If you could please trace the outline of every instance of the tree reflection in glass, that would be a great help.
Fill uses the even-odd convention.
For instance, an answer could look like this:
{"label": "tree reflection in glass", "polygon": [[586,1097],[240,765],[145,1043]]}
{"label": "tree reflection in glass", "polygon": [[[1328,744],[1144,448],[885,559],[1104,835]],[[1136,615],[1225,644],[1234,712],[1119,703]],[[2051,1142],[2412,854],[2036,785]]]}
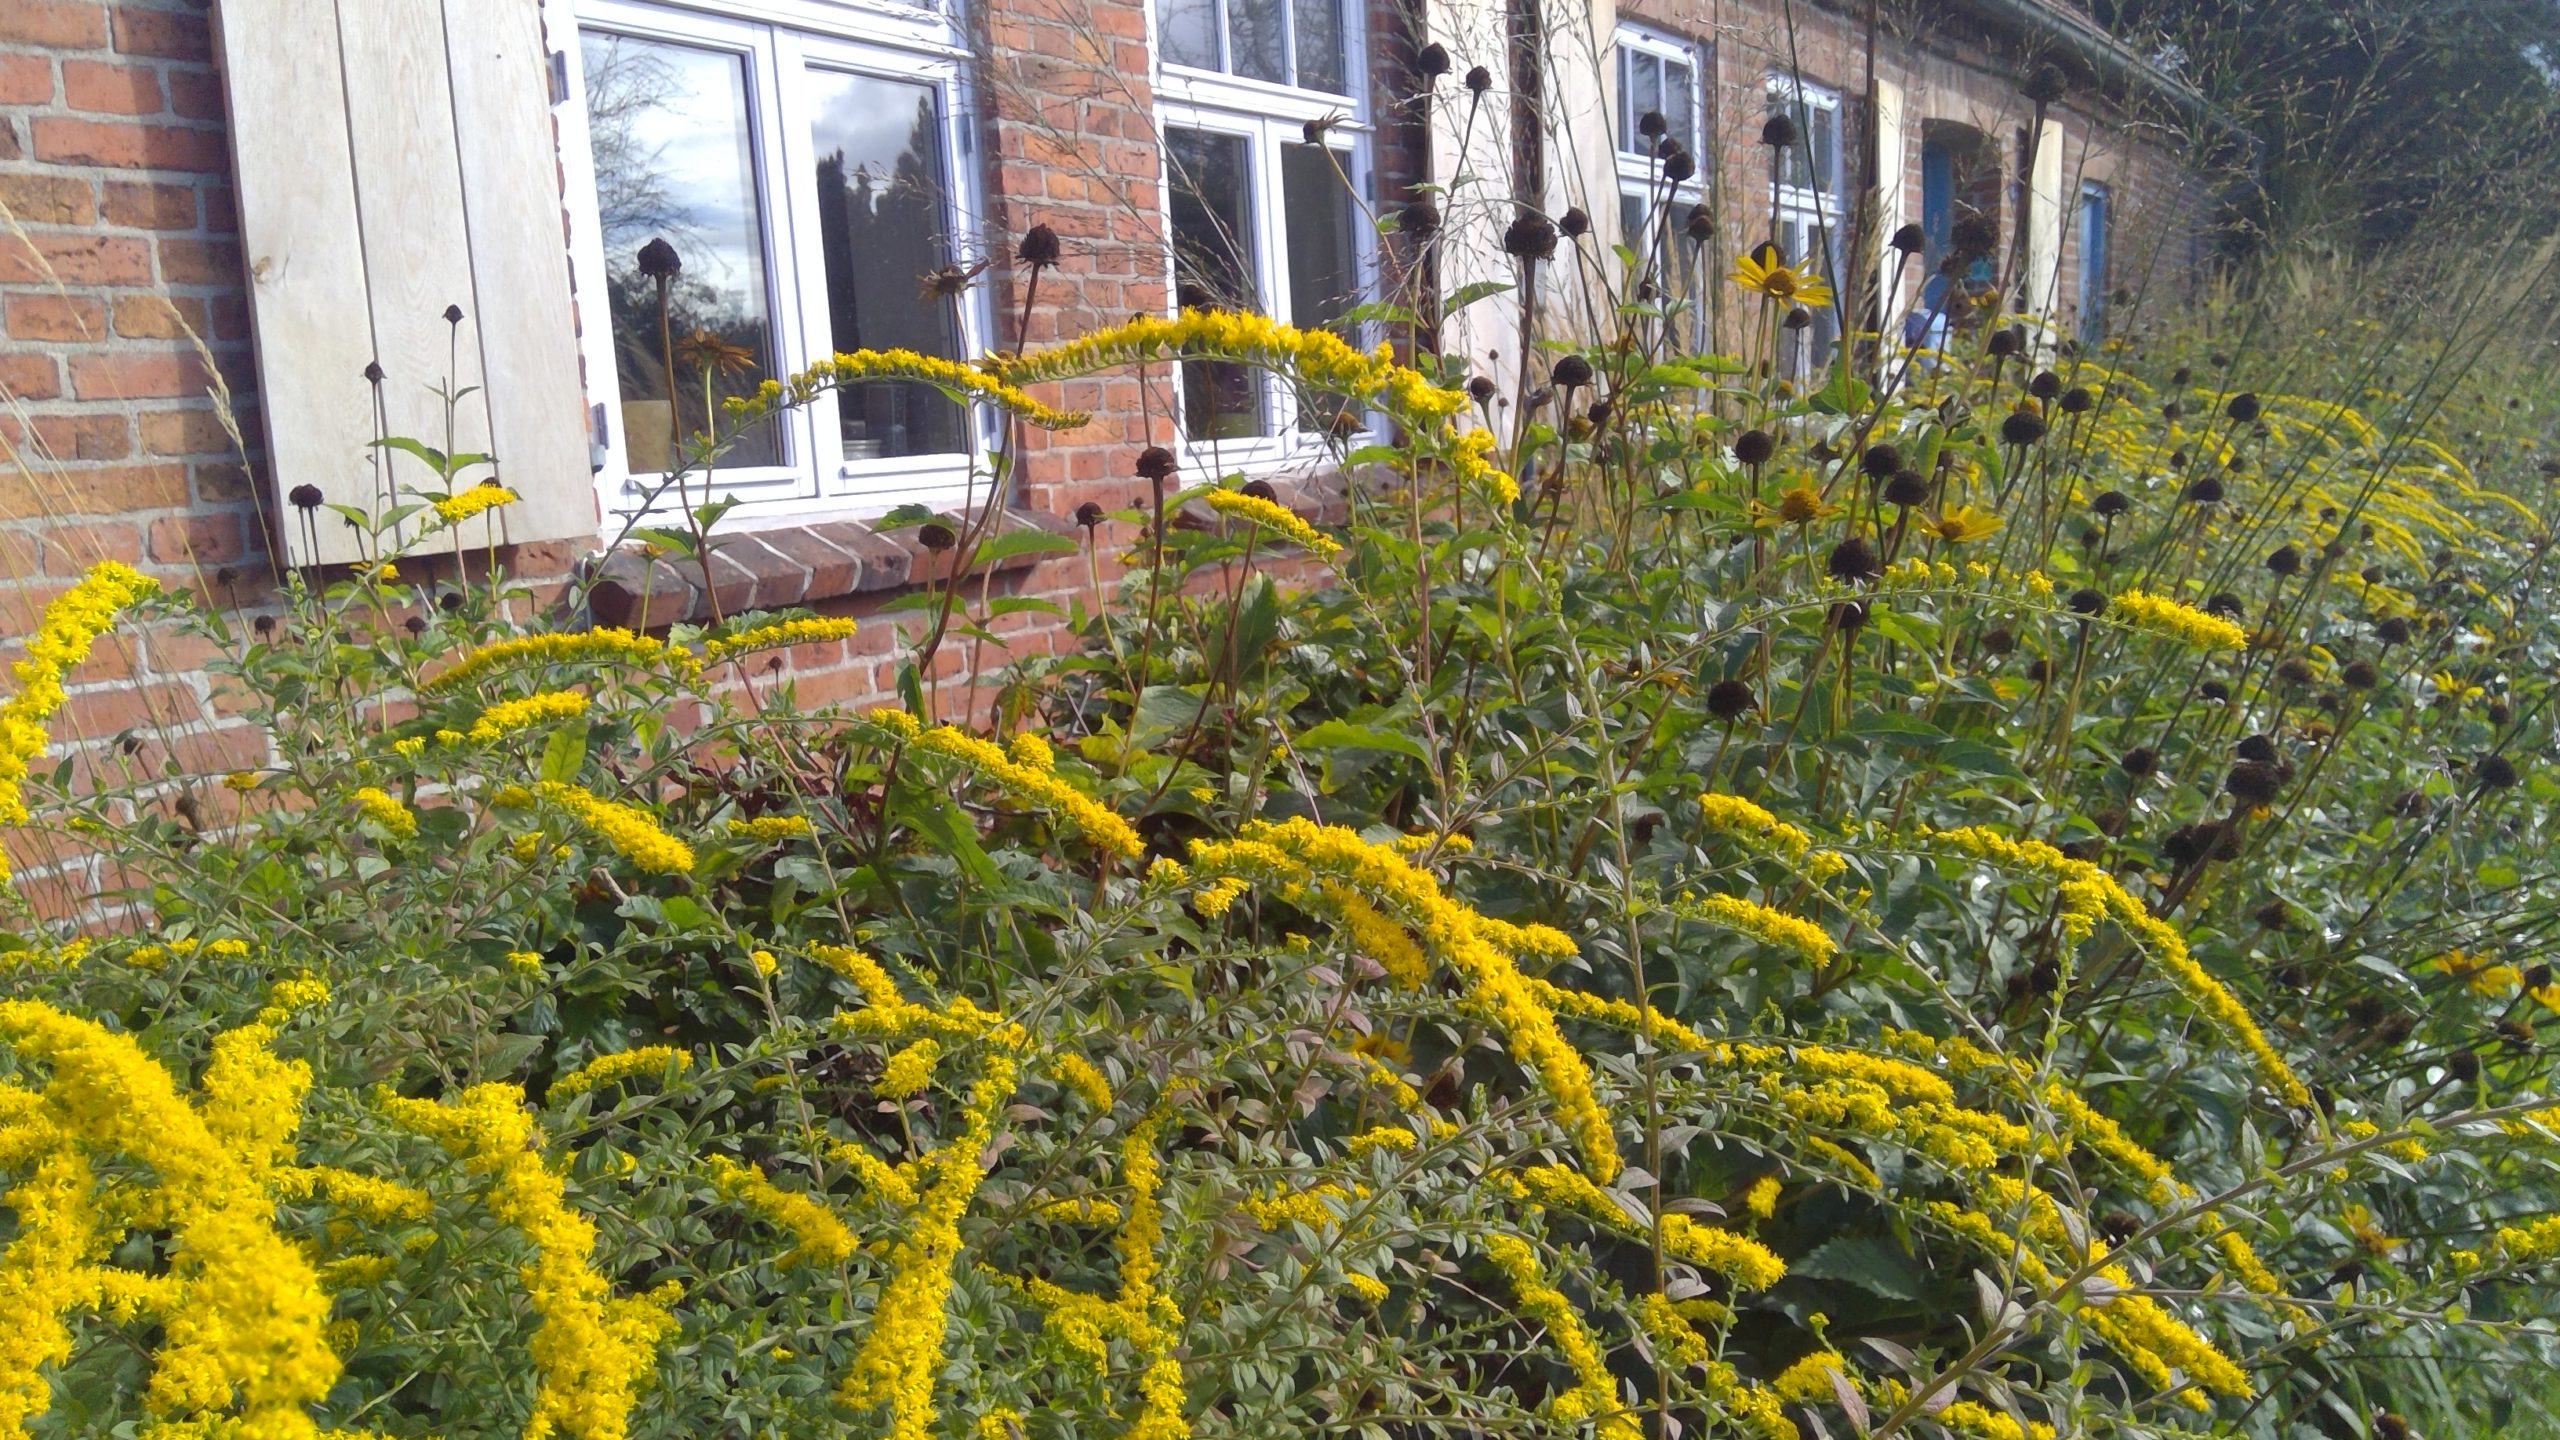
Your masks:
{"label": "tree reflection in glass", "polygon": [[[605,284],[629,467],[636,474],[664,472],[677,439],[704,429],[723,398],[749,393],[774,371],[772,315],[743,59],[732,53],[592,30],[581,33],[586,96],[606,267]],[[670,395],[662,351],[656,282],[640,273],[636,254],[653,238],[665,238],[683,261],[668,291],[668,325],[678,350],[674,393]],[[744,436],[719,462],[726,467],[768,466],[782,462],[778,436],[769,425]]]}
{"label": "tree reflection in glass", "polygon": [[[1255,310],[1259,304],[1250,247],[1252,202],[1244,136],[1169,127],[1164,134],[1170,179],[1170,214],[1178,305],[1184,308]],[[1192,440],[1253,438],[1265,433],[1259,388],[1248,368],[1228,361],[1192,361],[1182,363],[1185,429]]]}
{"label": "tree reflection in glass", "polygon": [[[902,348],[944,358],[960,358],[956,301],[921,284],[921,278],[951,263],[938,97],[931,85],[818,70],[809,77],[815,101],[812,126],[832,344],[837,351]],[[962,409],[929,385],[886,380],[848,388],[839,397],[839,417],[846,460],[962,452],[967,448]]]}

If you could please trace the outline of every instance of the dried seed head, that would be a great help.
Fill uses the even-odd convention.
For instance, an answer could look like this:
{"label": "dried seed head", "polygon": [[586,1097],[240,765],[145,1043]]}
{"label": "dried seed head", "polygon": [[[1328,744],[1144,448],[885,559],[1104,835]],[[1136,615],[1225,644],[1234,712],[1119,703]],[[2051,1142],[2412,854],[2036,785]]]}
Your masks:
{"label": "dried seed head", "polygon": [[1490,90],[1494,84],[1492,74],[1486,66],[1478,65],[1470,67],[1463,79],[1466,87],[1472,94],[1481,95]]}
{"label": "dried seed head", "polygon": [[1861,457],[1861,468],[1870,478],[1883,479],[1890,477],[1903,468],[1903,458],[1898,448],[1890,443],[1879,443],[1868,447]]}
{"label": "dried seed head", "polygon": [[1045,223],[1036,223],[1025,231],[1016,249],[1016,261],[1036,269],[1055,266],[1059,263],[1062,253],[1060,240],[1053,228]]}
{"label": "dried seed head", "polygon": [[1923,227],[1916,223],[1906,223],[1896,229],[1888,242],[1891,248],[1906,255],[1920,254],[1925,250],[1927,241]]}
{"label": "dried seed head", "polygon": [[1757,705],[1755,693],[1748,683],[1738,679],[1724,679],[1713,684],[1707,693],[1706,704],[1710,714],[1719,720],[1729,723],[1751,712]]}
{"label": "dried seed head", "polygon": [[2051,401],[2061,393],[2063,386],[2061,378],[2051,370],[2044,370],[2034,375],[2027,384],[2028,391],[2041,401]]}
{"label": "dried seed head", "polygon": [[1588,233],[1591,227],[1589,216],[1582,208],[1576,206],[1568,208],[1558,223],[1559,234],[1568,239],[1577,239]]}
{"label": "dried seed head", "polygon": [[1431,42],[1421,50],[1417,58],[1417,69],[1425,78],[1434,79],[1449,72],[1452,67],[1451,57],[1446,47],[1439,42]]}
{"label": "dried seed head", "polygon": [[2040,441],[2047,432],[2046,423],[2041,415],[2030,409],[2022,407],[2007,415],[2001,422],[2000,433],[2004,442],[2016,446],[2026,446]]}
{"label": "dried seed head", "polygon": [[2519,782],[2519,774],[2514,764],[2505,756],[2493,752],[2480,756],[2473,766],[2475,778],[2484,789],[2503,790],[2511,788]]}
{"label": "dried seed head", "polygon": [[1773,149],[1782,150],[1795,146],[1799,139],[1798,129],[1791,116],[1783,112],[1768,115],[1760,135],[1760,143]]}
{"label": "dried seed head", "polygon": [[1732,453],[1739,462],[1749,466],[1763,465],[1774,455],[1775,441],[1767,431],[1752,429],[1742,433],[1732,444]]}
{"label": "dried seed head", "polygon": [[927,522],[917,530],[917,541],[928,552],[938,554],[949,551],[956,543],[956,536],[950,528],[938,522]]}
{"label": "dried seed head", "polygon": [[1863,538],[1852,536],[1837,543],[1827,556],[1826,567],[1831,577],[1845,583],[1857,583],[1872,579],[1881,571],[1874,551]]}
{"label": "dried seed head", "polygon": [[2126,514],[2132,508],[2130,498],[2119,490],[2110,489],[2102,492],[2093,500],[2093,510],[2102,517],[2112,518]]}
{"label": "dried seed head", "polygon": [[2225,490],[2220,480],[2214,476],[2209,475],[2196,478],[2185,490],[2185,498],[2193,503],[2208,504],[2219,502],[2224,498]]}
{"label": "dried seed head", "polygon": [[673,277],[681,273],[683,267],[681,257],[674,246],[663,237],[654,237],[637,252],[636,260],[638,271],[642,276],[655,279]]}
{"label": "dried seed head", "polygon": [[1593,380],[1593,368],[1587,359],[1577,354],[1569,354],[1556,359],[1550,373],[1551,381],[1560,388],[1576,388],[1588,386]]}
{"label": "dried seed head", "polygon": [[1557,230],[1553,223],[1535,212],[1524,211],[1515,218],[1505,230],[1502,243],[1505,253],[1517,259],[1534,263],[1551,258],[1556,248]]}
{"label": "dried seed head", "polygon": [[1079,505],[1074,513],[1075,522],[1090,531],[1099,525],[1105,517],[1105,510],[1098,502],[1088,501]]}
{"label": "dried seed head", "polygon": [[1177,465],[1175,457],[1169,449],[1161,446],[1148,446],[1140,452],[1136,459],[1134,472],[1139,478],[1155,481],[1168,479],[1176,473]]}
{"label": "dried seed head", "polygon": [[2250,392],[2242,392],[2231,397],[2226,406],[2226,412],[2233,421],[2244,424],[2252,422],[2258,418],[2262,409],[2259,397]]}
{"label": "dried seed head", "polygon": [[1715,232],[1713,216],[1704,203],[1691,207],[1684,225],[1684,237],[1694,244],[1703,246],[1713,240]]}

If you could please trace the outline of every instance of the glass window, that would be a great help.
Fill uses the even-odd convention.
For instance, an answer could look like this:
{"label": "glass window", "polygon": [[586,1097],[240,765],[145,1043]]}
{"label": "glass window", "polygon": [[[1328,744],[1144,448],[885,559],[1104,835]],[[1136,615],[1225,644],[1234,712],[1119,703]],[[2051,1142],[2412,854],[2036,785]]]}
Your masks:
{"label": "glass window", "polygon": [[1638,128],[1643,115],[1663,110],[1662,62],[1658,56],[1642,52],[1629,52],[1626,57],[1627,116],[1621,147],[1630,152],[1643,152],[1652,148]]}
{"label": "glass window", "polygon": [[[1287,142],[1282,148],[1282,200],[1290,295],[1290,323],[1302,329],[1342,329],[1343,317],[1358,300],[1359,270],[1354,206],[1333,158],[1323,146]],[[1302,397],[1298,421],[1302,429],[1320,431],[1335,423],[1343,411],[1339,397]]]}
{"label": "glass window", "polygon": [[[917,279],[951,263],[938,90],[929,84],[815,70],[810,76],[813,151],[831,341],[834,351],[903,348],[947,359],[960,356],[958,315],[953,301],[920,289]],[[963,410],[934,388],[911,382],[876,382],[848,389],[838,398],[839,427],[848,461],[966,450]]]}
{"label": "glass window", "polygon": [[[716,423],[720,399],[749,393],[775,372],[773,307],[766,271],[766,237],[744,59],[736,53],[590,30],[581,45],[614,364],[630,470],[663,473],[681,439]],[[731,467],[769,466],[782,461],[779,433],[769,427],[744,437],[722,460]],[[656,278],[640,273],[640,249],[661,238],[674,248],[682,268],[668,283],[662,332]]]}
{"label": "glass window", "polygon": [[[1165,136],[1177,302],[1182,308],[1256,309],[1258,292],[1252,242],[1253,214],[1248,144],[1245,136],[1190,129],[1168,129]],[[1188,361],[1182,367],[1186,428],[1192,440],[1229,439],[1264,435],[1262,410],[1252,370],[1230,362]]]}
{"label": "glass window", "polygon": [[1342,0],[1155,0],[1160,51],[1167,63],[1337,95],[1350,93],[1349,34]]}
{"label": "glass window", "polygon": [[2093,342],[2103,337],[2107,311],[2111,301],[2111,200],[2107,185],[2089,181],[2082,186],[2080,222],[2079,326],[2083,338]]}
{"label": "glass window", "polygon": [[1221,69],[1219,0],[1158,0],[1158,33],[1164,59],[1169,63],[1205,69]]}
{"label": "glass window", "polygon": [[[905,349],[952,360],[983,346],[983,295],[924,279],[969,273],[969,177],[953,156],[960,32],[914,16],[891,23],[847,6],[806,6],[803,20],[778,24],[677,0],[575,0],[580,42],[564,57],[576,102],[560,108],[576,297],[590,320],[579,340],[600,443],[596,484],[607,513],[626,516],[680,503],[662,478],[686,440],[728,423],[720,404],[844,350]],[[730,436],[707,493],[764,515],[873,513],[906,501],[944,505],[971,495],[982,426],[974,408],[925,385],[884,380],[830,391]],[[640,274],[640,252],[662,240],[678,261],[667,281],[667,346],[660,345],[657,276]],[[662,351],[674,351],[672,386]]]}

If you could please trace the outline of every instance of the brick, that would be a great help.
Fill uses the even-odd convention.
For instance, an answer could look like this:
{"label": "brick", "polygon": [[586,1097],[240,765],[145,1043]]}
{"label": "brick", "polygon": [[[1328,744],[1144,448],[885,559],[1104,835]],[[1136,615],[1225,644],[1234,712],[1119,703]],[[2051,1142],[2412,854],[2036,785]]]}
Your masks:
{"label": "brick", "polygon": [[163,563],[229,564],[243,559],[247,554],[240,517],[231,511],[163,517],[150,523],[147,546],[153,559]]}
{"label": "brick", "polygon": [[142,7],[129,2],[118,5],[113,17],[114,48],[121,53],[206,62],[213,58],[210,30],[204,17]]}
{"label": "brick", "polygon": [[203,719],[203,708],[192,689],[166,683],[143,686],[124,685],[74,694],[60,712],[57,733],[59,739],[106,739],[129,730],[187,724]]}
{"label": "brick", "polygon": [[54,93],[53,73],[50,64],[42,54],[0,55],[0,104],[25,105],[45,105],[52,101]]}
{"label": "brick", "polygon": [[47,286],[146,285],[152,281],[148,247],[138,238],[95,233],[31,232],[0,233],[0,284],[38,284]]}
{"label": "brick", "polygon": [[120,464],[46,473],[31,473],[29,469],[13,466],[0,467],[0,519],[49,518],[85,514],[111,514],[176,508],[186,503],[186,471],[180,464]]}
{"label": "brick", "polygon": [[88,225],[96,216],[96,192],[91,182],[79,177],[37,173],[0,175],[0,202],[21,225]]}
{"label": "brick", "polygon": [[103,121],[40,115],[30,123],[35,157],[48,163],[130,169],[161,169],[210,173],[224,172],[229,162],[222,134],[210,130],[128,121]]}
{"label": "brick", "polygon": [[219,79],[214,72],[172,69],[165,78],[170,107],[174,113],[187,118],[205,120],[223,120],[226,115],[226,97]]}
{"label": "brick", "polygon": [[8,295],[0,304],[0,322],[13,340],[75,342],[104,338],[106,307],[101,301],[89,297],[44,293]]}
{"label": "brick", "polygon": [[106,523],[58,525],[44,531],[44,564],[47,574],[75,578],[100,560],[113,560],[130,565],[139,563],[142,556],[141,528],[132,524]]}
{"label": "brick", "polygon": [[158,72],[151,66],[68,59],[62,64],[62,90],[65,104],[75,110],[126,115],[154,115],[164,109],[164,98]]}
{"label": "brick", "polygon": [[195,228],[199,213],[197,193],[191,186],[110,180],[105,184],[101,213],[108,222],[128,227],[161,230],[182,230]]}
{"label": "brick", "polygon": [[108,32],[104,7],[93,0],[10,0],[0,7],[0,43],[14,43],[61,49],[97,48],[105,42]]}
{"label": "brick", "polygon": [[22,400],[44,400],[58,397],[61,393],[58,369],[51,355],[20,352],[13,354],[0,354],[0,397]]}
{"label": "brick", "polygon": [[204,241],[175,237],[162,240],[159,244],[161,276],[165,283],[184,285],[236,285],[244,280],[240,249],[236,243],[229,241]]}
{"label": "brick", "polygon": [[0,160],[16,160],[21,158],[23,153],[22,143],[15,126],[8,116],[0,114]]}
{"label": "brick", "polygon": [[209,409],[146,410],[136,417],[141,444],[146,453],[156,456],[229,454],[233,448],[230,438],[216,414]]}
{"label": "brick", "polygon": [[113,311],[114,334],[127,338],[184,339],[191,335],[204,336],[206,311],[203,301],[189,297],[171,297],[153,294],[116,297]]}
{"label": "brick", "polygon": [[252,473],[244,466],[234,460],[212,463],[201,463],[190,466],[194,494],[199,503],[216,503],[233,504],[250,502],[254,497]]}
{"label": "brick", "polygon": [[96,461],[125,459],[132,450],[132,428],[122,413],[110,411],[28,416],[23,425],[16,417],[0,417],[0,441],[28,447],[29,457],[41,461]]}
{"label": "brick", "polygon": [[201,359],[192,350],[73,356],[69,365],[73,391],[80,399],[128,399],[190,397],[205,393],[209,378]]}

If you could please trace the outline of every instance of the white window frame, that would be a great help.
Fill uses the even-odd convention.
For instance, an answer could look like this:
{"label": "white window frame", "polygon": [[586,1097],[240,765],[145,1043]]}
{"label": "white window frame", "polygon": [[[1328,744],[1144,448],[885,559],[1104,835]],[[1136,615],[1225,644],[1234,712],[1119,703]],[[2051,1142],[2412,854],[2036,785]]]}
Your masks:
{"label": "white window frame", "polygon": [[[1705,203],[1713,168],[1707,156],[1704,47],[1658,30],[1623,21],[1615,29],[1615,57],[1611,68],[1616,126],[1615,159],[1621,212],[1631,199],[1651,222],[1646,228],[1630,233],[1620,215],[1620,242],[1637,255],[1636,274],[1647,272],[1649,256],[1662,254],[1663,235],[1654,226],[1672,230],[1668,263],[1675,272],[1684,266],[1696,272],[1701,289],[1708,281],[1704,257],[1682,255],[1677,230],[1688,208]],[[1649,56],[1688,69],[1692,136],[1684,140],[1699,164],[1691,178],[1668,188],[1668,199],[1658,207],[1653,202],[1664,193],[1657,156],[1641,145],[1629,75],[1632,56]],[[1705,296],[1692,295],[1688,325],[1692,345],[1706,344]]]}
{"label": "white window frame", "polygon": [[[1252,235],[1248,238],[1257,294],[1265,313],[1284,318],[1293,313],[1281,192],[1283,146],[1304,143],[1308,122],[1329,120],[1324,142],[1341,163],[1364,212],[1374,208],[1374,132],[1367,103],[1366,0],[1342,0],[1348,96],[1267,82],[1165,61],[1158,31],[1157,3],[1147,4],[1151,54],[1156,57],[1157,122],[1160,142],[1171,129],[1195,130],[1245,137]],[[1257,371],[1254,380],[1269,434],[1253,438],[1192,440],[1182,408],[1184,386],[1173,384],[1176,448],[1188,470],[1203,474],[1272,473],[1330,461],[1333,439],[1298,427],[1294,392],[1276,377]],[[1374,230],[1362,213],[1352,227],[1358,290],[1363,299],[1377,295],[1378,267]],[[1174,179],[1169,144],[1160,144],[1159,194],[1165,197],[1168,219]],[[1162,251],[1169,297],[1173,296],[1174,251],[1169,224]],[[1284,4],[1292,59],[1295,55],[1295,4]],[[1230,43],[1221,7],[1219,33],[1222,56]],[[1362,435],[1375,435],[1378,418],[1364,414]]]}
{"label": "white window frame", "polygon": [[[553,32],[566,74],[565,100],[557,106],[583,360],[598,467],[593,479],[609,528],[636,512],[661,475],[630,471],[604,280],[606,269],[584,92],[583,30],[590,28],[731,53],[745,61],[775,365],[780,379],[833,352],[810,125],[815,102],[807,83],[810,70],[856,73],[935,87],[940,109],[948,233],[957,238],[981,233],[967,49],[952,19],[921,7],[819,0],[724,0],[714,8],[669,0],[569,0],[569,24]],[[877,515],[905,503],[953,506],[985,498],[989,416],[981,405],[964,420],[967,451],[865,460],[845,458],[835,394],[775,419],[785,461],[777,466],[714,470],[707,494],[740,502],[727,523],[741,525]],[[975,287],[957,306],[959,359],[982,353],[990,330],[985,300]],[[649,514],[670,517],[680,502],[671,488]],[[698,504],[707,490],[696,480],[687,486]]]}
{"label": "white window frame", "polygon": [[[1798,264],[1820,247],[1827,257],[1819,273],[1836,289],[1852,278],[1842,274],[1841,232],[1845,221],[1845,174],[1849,141],[1842,124],[1843,108],[1840,92],[1787,73],[1771,71],[1766,81],[1773,114],[1781,107],[1793,119],[1801,107],[1808,121],[1814,110],[1830,114],[1832,142],[1828,175],[1814,175],[1815,185],[1805,186],[1786,181],[1783,167],[1774,189],[1775,213],[1772,220],[1785,261]],[[1835,347],[1843,342],[1840,334],[1822,335],[1823,321],[1829,318],[1836,333],[1836,313],[1827,307],[1817,314],[1817,325],[1797,334],[1781,356],[1783,373],[1795,378],[1807,378],[1817,371],[1813,349],[1818,340]],[[1810,156],[1810,124],[1799,123],[1799,142]]]}
{"label": "white window frame", "polygon": [[[2082,340],[2092,342],[2103,338],[2103,323],[2110,304],[2114,250],[2114,194],[2109,182],[2085,178],[2079,185],[2079,201],[2074,219],[2077,228],[2079,308],[2074,322]],[[2092,242],[2094,230],[2097,265],[2093,267]]]}

